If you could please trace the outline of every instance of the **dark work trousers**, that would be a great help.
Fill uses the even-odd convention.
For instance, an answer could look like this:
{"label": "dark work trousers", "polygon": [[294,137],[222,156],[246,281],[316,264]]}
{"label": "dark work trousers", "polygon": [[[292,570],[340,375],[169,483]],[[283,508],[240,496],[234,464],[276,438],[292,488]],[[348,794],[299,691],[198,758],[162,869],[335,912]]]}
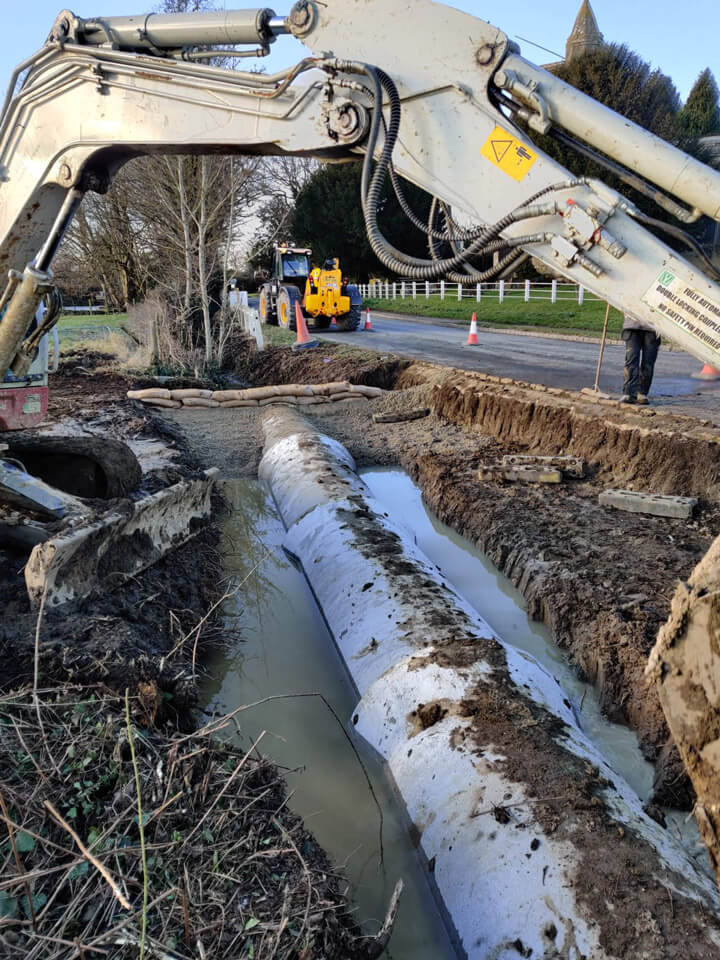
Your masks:
{"label": "dark work trousers", "polygon": [[622,338],[625,342],[626,348],[624,374],[624,394],[635,397],[639,394],[647,395],[650,389],[656,360],[660,344],[660,338],[653,331],[638,329],[627,329],[622,331]]}

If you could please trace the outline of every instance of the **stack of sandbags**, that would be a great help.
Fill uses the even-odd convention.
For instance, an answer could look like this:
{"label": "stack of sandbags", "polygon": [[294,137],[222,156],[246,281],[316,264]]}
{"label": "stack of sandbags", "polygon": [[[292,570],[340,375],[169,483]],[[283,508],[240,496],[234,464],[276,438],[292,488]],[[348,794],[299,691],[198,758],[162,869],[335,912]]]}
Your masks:
{"label": "stack of sandbags", "polygon": [[171,408],[184,407],[254,407],[282,403],[296,405],[326,404],[334,401],[347,400],[370,399],[381,396],[385,391],[377,387],[351,384],[345,380],[322,384],[291,384],[213,391],[198,389],[183,389],[171,390],[156,388],[128,391],[126,396],[152,406]]}
{"label": "stack of sandbags", "polygon": [[166,408],[176,408],[182,406],[181,401],[172,399],[172,391],[160,388],[149,388],[140,390],[131,390],[127,392],[127,397],[131,399],[137,399],[147,405]]}

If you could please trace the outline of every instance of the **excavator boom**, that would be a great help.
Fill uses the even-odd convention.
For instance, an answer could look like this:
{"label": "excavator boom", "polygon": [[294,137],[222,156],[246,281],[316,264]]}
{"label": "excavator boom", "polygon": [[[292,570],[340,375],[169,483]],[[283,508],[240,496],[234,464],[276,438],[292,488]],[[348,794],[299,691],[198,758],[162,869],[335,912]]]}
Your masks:
{"label": "excavator boom", "polygon": [[[524,60],[501,30],[467,14],[427,0],[401,5],[392,0],[333,0],[329,5],[300,0],[285,18],[266,10],[81,20],[65,10],[58,18],[46,45],[25,64],[27,73],[20,90],[10,90],[0,125],[0,271],[34,269],[17,284],[0,327],[0,369],[18,363],[17,354],[61,237],[85,190],[106,189],[115,171],[129,158],[144,153],[290,153],[342,160],[370,153],[377,161],[376,176],[367,163],[361,202],[371,244],[388,269],[423,279],[455,275],[470,279],[493,275],[473,265],[485,254],[500,251],[503,269],[529,253],[622,310],[651,321],[661,333],[701,360],[720,367],[720,290],[710,266],[691,264],[645,228],[643,215],[631,202],[599,181],[577,178],[537,148],[515,119],[542,133],[558,127],[625,167],[635,179],[647,178],[660,202],[686,222],[702,215],[720,218],[720,174]],[[421,185],[454,215],[454,256],[415,261],[387,244],[376,218],[381,171]],[[294,33],[313,52],[292,70],[273,76],[219,68],[193,58],[210,56],[209,44],[269,44],[277,33]],[[410,15],[413,22],[413,44],[405,43]]]}

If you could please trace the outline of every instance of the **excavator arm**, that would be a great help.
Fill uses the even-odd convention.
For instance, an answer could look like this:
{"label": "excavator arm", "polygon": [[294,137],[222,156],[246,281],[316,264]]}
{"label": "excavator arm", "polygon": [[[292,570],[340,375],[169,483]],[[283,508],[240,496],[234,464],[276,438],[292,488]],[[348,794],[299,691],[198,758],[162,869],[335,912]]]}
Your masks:
{"label": "excavator arm", "polygon": [[[645,217],[632,203],[600,181],[578,178],[538,149],[516,119],[541,132],[559,128],[608,158],[681,220],[689,223],[703,214],[720,219],[720,174],[527,62],[501,31],[482,20],[429,0],[332,0],[324,4],[300,0],[285,18],[263,10],[81,20],[66,10],[58,17],[46,45],[19,68],[26,74],[18,90],[11,84],[0,121],[0,271],[10,278],[0,305],[0,371],[23,372],[31,358],[39,333],[22,347],[40,298],[51,287],[51,260],[86,190],[106,190],[115,172],[130,157],[152,153],[296,154],[336,160],[365,156],[361,202],[371,244],[386,268],[417,278],[490,279],[529,253],[621,309],[653,322],[658,331],[701,360],[720,367],[720,290],[711,263],[691,264],[645,228]],[[417,259],[389,246],[378,220],[378,200],[388,173],[402,195],[402,178],[418,184],[436,198],[430,223],[419,221],[405,203],[409,217],[429,235],[431,256]],[[280,33],[292,33],[311,50],[293,69],[272,76],[207,65],[219,44],[233,44],[232,53],[258,54]],[[437,252],[443,242],[453,249],[448,257]],[[479,267],[496,253],[494,268]]]}

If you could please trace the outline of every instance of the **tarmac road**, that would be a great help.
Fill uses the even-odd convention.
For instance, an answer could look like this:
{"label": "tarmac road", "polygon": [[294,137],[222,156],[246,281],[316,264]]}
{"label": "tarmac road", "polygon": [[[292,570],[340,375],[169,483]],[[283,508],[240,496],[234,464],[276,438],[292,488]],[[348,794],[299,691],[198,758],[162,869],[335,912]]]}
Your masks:
{"label": "tarmac road", "polygon": [[[372,332],[337,333],[313,331],[313,335],[332,342],[352,345],[381,352],[395,353],[440,364],[568,389],[580,389],[594,385],[600,342],[588,342],[479,330],[479,346],[465,347],[468,330],[458,326],[414,317],[372,312]],[[697,416],[706,407],[708,415],[720,412],[720,382],[705,382],[691,377],[702,366],[696,359],[679,350],[671,350],[663,346],[659,354],[650,395],[662,406],[687,407]],[[622,392],[624,347],[608,344],[605,349],[599,389],[617,396]]]}

